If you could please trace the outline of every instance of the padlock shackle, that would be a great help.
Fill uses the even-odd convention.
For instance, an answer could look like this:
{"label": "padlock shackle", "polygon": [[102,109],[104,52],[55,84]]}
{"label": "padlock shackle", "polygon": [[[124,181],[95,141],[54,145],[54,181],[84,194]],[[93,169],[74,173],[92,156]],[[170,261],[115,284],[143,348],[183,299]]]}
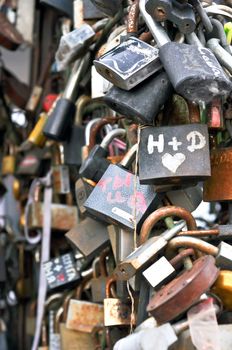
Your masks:
{"label": "padlock shackle", "polygon": [[127,18],[127,34],[132,34],[130,35],[137,34],[138,30],[138,26],[139,10],[139,0],[135,0],[133,4],[131,6],[129,10],[129,12]]}
{"label": "padlock shackle", "polygon": [[107,280],[106,284],[105,291],[106,298],[111,298],[111,285],[116,282],[116,277],[111,277]]}
{"label": "padlock shackle", "polygon": [[59,325],[61,321],[63,314],[64,310],[63,307],[60,307],[57,311],[55,315],[54,327],[54,331],[55,333],[59,333]]}
{"label": "padlock shackle", "polygon": [[167,34],[163,27],[152,18],[148,13],[145,8],[146,0],[140,0],[140,1],[139,5],[141,14],[150,31],[156,42],[158,46],[159,48],[167,43],[170,42],[170,39]]}
{"label": "padlock shackle", "polygon": [[167,206],[158,209],[149,215],[143,224],[140,233],[140,245],[146,242],[149,237],[150,233],[152,229],[158,221],[165,218],[169,216],[176,216],[186,221],[187,226],[189,231],[190,230],[196,230],[197,228],[195,219],[189,211],[183,208],[175,206]]}
{"label": "padlock shackle", "polygon": [[87,126],[86,124],[85,133],[85,142],[86,146],[89,146],[90,140],[91,130],[94,125],[98,122],[101,121],[101,118],[95,118],[88,122]]}
{"label": "padlock shackle", "polygon": [[109,252],[110,252],[109,248],[107,249],[105,249],[100,255],[99,261],[100,275],[104,277],[106,277],[107,276],[106,261],[107,256],[109,256]]}
{"label": "padlock shackle", "polygon": [[98,134],[102,127],[108,124],[112,124],[116,123],[121,119],[125,117],[105,117],[101,119],[92,126],[90,131],[89,146],[89,151],[95,146],[96,142],[96,138]]}
{"label": "padlock shackle", "polygon": [[193,248],[188,248],[182,251],[168,262],[175,268],[177,268],[181,262],[182,264],[183,262],[186,257],[190,257],[191,256],[195,257],[195,252]]}
{"label": "padlock shackle", "polygon": [[74,120],[75,125],[81,126],[82,124],[83,114],[83,110],[87,104],[88,105],[91,101],[91,97],[86,95],[81,95],[78,99],[76,103],[76,109],[75,122]]}
{"label": "padlock shackle", "polygon": [[129,168],[130,166],[133,162],[135,158],[137,150],[138,150],[138,144],[136,144],[131,147],[123,158],[121,162],[120,161],[120,165],[126,168]]}
{"label": "padlock shackle", "polygon": [[201,48],[204,47],[203,45],[197,36],[195,32],[193,32],[185,35],[187,43],[191,45],[194,45]]}
{"label": "padlock shackle", "polygon": [[119,128],[111,131],[104,137],[100,145],[103,149],[107,150],[108,148],[108,147],[114,138],[118,137],[122,137],[126,136],[126,130],[121,128]]}
{"label": "padlock shackle", "polygon": [[186,248],[188,247],[196,249],[202,252],[215,257],[218,254],[219,250],[218,248],[207,242],[194,237],[187,237],[183,236],[181,237],[176,237],[169,241],[167,246],[166,255],[168,256],[174,252],[179,248]]}

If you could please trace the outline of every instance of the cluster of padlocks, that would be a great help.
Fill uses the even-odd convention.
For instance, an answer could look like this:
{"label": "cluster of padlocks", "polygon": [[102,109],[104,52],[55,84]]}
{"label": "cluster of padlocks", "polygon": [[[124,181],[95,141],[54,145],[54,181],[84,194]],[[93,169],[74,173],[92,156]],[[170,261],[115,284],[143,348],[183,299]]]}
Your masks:
{"label": "cluster of padlocks", "polygon": [[[0,349],[95,350],[99,349],[130,350],[232,350],[232,184],[231,180],[232,160],[232,99],[232,0],[211,1],[191,0],[59,0],[41,0],[39,5],[45,11],[50,11],[60,23],[54,46],[48,52],[37,81],[24,105],[20,102],[20,87],[15,86],[14,103],[24,110],[27,122],[19,141],[10,137],[11,126],[5,136],[1,170],[0,235]],[[9,89],[0,91],[1,109],[9,112],[8,101],[4,101],[4,94],[11,96]],[[7,346],[10,336],[17,340],[11,348]],[[44,32],[53,30],[51,22]],[[7,199],[8,207],[1,205]]]}

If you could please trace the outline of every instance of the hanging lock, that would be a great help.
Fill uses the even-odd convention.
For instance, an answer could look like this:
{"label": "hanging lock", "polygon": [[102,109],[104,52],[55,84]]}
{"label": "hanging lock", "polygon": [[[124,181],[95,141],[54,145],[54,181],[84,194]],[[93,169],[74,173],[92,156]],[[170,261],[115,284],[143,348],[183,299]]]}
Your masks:
{"label": "hanging lock", "polygon": [[134,230],[135,225],[134,218],[135,202],[136,204],[136,214],[135,218],[138,231],[142,224],[142,223],[152,210],[161,202],[151,185],[140,185],[138,180],[136,177],[136,188],[135,185],[135,176],[127,170],[135,159],[137,145],[136,143],[128,152],[119,165],[109,165],[106,171],[93,190],[84,205],[88,213],[111,224],[119,225],[125,229]]}
{"label": "hanging lock", "polygon": [[111,326],[128,325],[133,324],[136,320],[132,320],[131,309],[131,302],[128,300],[122,300],[117,298],[113,298],[112,299],[110,289],[111,285],[115,282],[115,278],[110,277],[112,278],[109,278],[106,284],[106,297],[104,300],[104,323],[105,327]]}
{"label": "hanging lock", "polygon": [[[109,254],[109,249],[107,249],[101,253],[100,257],[95,259],[93,263],[93,277],[91,280],[91,289],[92,301],[95,302],[103,302],[103,301],[106,296],[105,292],[106,288],[107,276],[106,261],[107,257]],[[99,272],[97,271],[98,269],[98,264],[99,266]]]}
{"label": "hanging lock", "polygon": [[47,281],[48,289],[52,290],[60,288],[66,288],[72,286],[72,284],[78,282],[81,278],[80,272],[77,269],[73,254],[69,253],[62,255],[44,263],[43,264],[43,269],[44,269]]}
{"label": "hanging lock", "polygon": [[150,45],[132,36],[131,38],[109,51],[98,59],[93,62],[99,74],[116,86],[125,90],[130,90],[139,84],[144,80],[161,69],[161,63],[159,59],[158,50]]}
{"label": "hanging lock", "polygon": [[110,163],[106,158],[106,157],[108,153],[108,148],[113,139],[120,136],[123,137],[126,135],[126,131],[123,129],[116,129],[111,131],[105,136],[100,145],[95,145],[91,150],[88,156],[83,162],[79,170],[79,175],[82,177],[93,180],[94,182],[98,182],[104,174],[110,164]]}
{"label": "hanging lock", "polygon": [[179,94],[192,101],[198,102],[203,101],[207,102],[217,95],[227,95],[231,90],[231,83],[223,71],[222,68],[211,51],[205,48],[187,44],[171,42],[165,30],[159,23],[155,22],[151,16],[147,12],[145,8],[146,0],[142,0],[140,3],[140,11],[154,38],[159,48],[159,56],[165,70],[174,88]]}
{"label": "hanging lock", "polygon": [[149,14],[157,21],[162,22],[168,20],[174,23],[178,28],[180,32],[185,34],[192,33],[195,29],[196,25],[196,21],[194,13],[192,6],[188,3],[181,3],[175,0],[146,0],[146,9]]}
{"label": "hanging lock", "polygon": [[152,297],[148,305],[147,310],[156,320],[160,324],[171,321],[184,312],[200,299],[200,296],[210,289],[218,277],[219,271],[215,266],[215,261],[213,257],[208,255],[198,259],[193,263],[193,267],[183,273],[165,286]]}
{"label": "hanging lock", "polygon": [[207,126],[199,124],[189,124],[189,125],[158,127],[155,128],[149,127],[141,129],[141,139],[139,149],[139,173],[140,183],[145,184],[167,184],[167,182],[175,184],[192,183],[203,180],[211,175],[210,168],[210,162],[208,136],[208,130]]}
{"label": "hanging lock", "polygon": [[55,164],[52,165],[52,181],[54,192],[54,193],[61,194],[65,194],[70,193],[70,181],[69,168],[68,166],[63,164],[64,162],[63,146],[59,145],[54,151],[55,153],[53,159]]}
{"label": "hanging lock", "polygon": [[165,231],[161,236],[155,236],[149,239],[148,239],[151,232],[156,223],[161,219],[165,218],[169,216],[176,216],[186,221],[188,228],[196,229],[196,224],[195,220],[190,212],[185,209],[178,207],[169,206],[165,207],[162,207],[156,210],[147,217],[142,226],[140,233],[140,246],[128,256],[125,260],[118,264],[114,272],[116,276],[120,279],[125,280],[129,279],[135,275],[137,271],[144,267],[166,246],[169,240],[177,234],[184,226],[184,222],[182,221],[170,229]]}
{"label": "hanging lock", "polygon": [[2,159],[2,168],[1,172],[3,176],[9,175],[13,175],[15,173],[16,167],[16,159],[15,146],[10,144],[6,146],[7,150],[6,149],[5,154]]}

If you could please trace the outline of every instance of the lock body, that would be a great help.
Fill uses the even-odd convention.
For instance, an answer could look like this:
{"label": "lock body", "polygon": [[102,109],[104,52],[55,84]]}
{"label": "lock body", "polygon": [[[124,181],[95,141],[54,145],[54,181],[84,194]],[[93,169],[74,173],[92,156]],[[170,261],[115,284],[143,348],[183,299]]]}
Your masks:
{"label": "lock body", "polygon": [[79,272],[77,270],[74,258],[72,254],[68,253],[61,256],[55,258],[49,261],[44,263],[43,266],[45,273],[49,289],[52,290],[60,288],[69,287],[73,283],[79,281],[81,277]]}
{"label": "lock body", "polygon": [[173,90],[170,82],[168,77],[166,73],[162,72],[149,78],[141,84],[130,91],[125,91],[116,87],[112,87],[107,94],[103,98],[107,105],[112,109],[120,114],[125,115],[136,123],[141,123],[147,125],[153,125],[155,117],[159,112],[161,108],[164,104],[171,96]]}
{"label": "lock body", "polygon": [[143,222],[150,212],[157,207],[160,202],[159,198],[152,187],[148,185],[140,185],[138,179],[137,180],[136,189],[134,189],[134,175],[120,166],[110,165],[91,193],[84,205],[89,214],[93,215],[109,223],[119,225],[125,229],[134,230],[134,207],[135,201],[137,202],[136,217],[137,226],[139,230]]}
{"label": "lock body", "polygon": [[81,152],[81,148],[85,145],[85,135],[84,137],[85,128],[81,126],[77,125],[74,125],[73,127],[69,129],[69,135],[66,140],[63,144],[64,148],[64,163],[68,165],[74,165],[80,167],[80,166],[82,162]]}
{"label": "lock body", "polygon": [[122,0],[115,0],[110,2],[106,0],[91,0],[92,3],[101,11],[109,16],[114,16],[119,10],[121,6],[122,2]]}
{"label": "lock body", "polygon": [[203,101],[208,102],[218,95],[227,95],[231,90],[231,83],[223,71],[222,68],[211,51],[205,48],[184,44],[170,42],[160,47],[159,52],[160,59],[176,92],[189,100],[197,102]]}
{"label": "lock body", "polygon": [[156,128],[148,127],[141,130],[141,140],[139,150],[139,157],[140,161],[139,168],[139,173],[140,183],[166,184],[169,183],[178,184],[189,183],[203,180],[210,176],[210,162],[208,136],[207,126],[199,124],[190,124],[181,126],[169,127],[158,127]]}
{"label": "lock body", "polygon": [[232,189],[231,185],[230,178],[232,163],[232,148],[219,148],[212,151],[211,156],[211,169],[212,173],[210,178],[204,183],[203,192],[203,197],[204,201],[232,201]]}
{"label": "lock body", "polygon": [[93,62],[98,72],[106,79],[119,88],[126,90],[130,90],[154,73],[161,69],[161,63],[159,59],[158,51],[159,50],[136,38],[132,37],[130,39],[112,49],[98,59]]}

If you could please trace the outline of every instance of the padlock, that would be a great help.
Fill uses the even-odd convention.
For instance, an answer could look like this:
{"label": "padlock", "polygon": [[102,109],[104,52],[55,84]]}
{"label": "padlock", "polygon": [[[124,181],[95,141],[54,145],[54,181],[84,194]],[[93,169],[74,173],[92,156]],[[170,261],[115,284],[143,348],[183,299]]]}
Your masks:
{"label": "padlock", "polygon": [[100,19],[105,17],[104,13],[99,10],[92,2],[91,0],[87,0],[83,2],[83,19],[86,20],[93,20]]}
{"label": "padlock", "polygon": [[43,130],[44,135],[48,138],[58,141],[65,141],[69,135],[68,130],[75,114],[76,108],[75,104],[79,91],[79,84],[87,70],[90,56],[88,52],[81,60],[77,60],[74,65],[70,76],[64,92],[61,98],[57,101],[56,105],[45,126]]}
{"label": "padlock", "polygon": [[16,167],[16,158],[15,149],[14,145],[8,144],[7,143],[5,154],[3,155],[2,162],[2,167],[1,172],[3,176],[9,175],[13,175],[15,173]]}
{"label": "padlock", "polygon": [[230,182],[230,171],[232,163],[232,147],[224,148],[220,148],[212,149],[211,156],[211,177],[204,183],[203,190],[203,200],[208,202],[215,201],[232,201],[232,190]]}
{"label": "padlock", "polygon": [[169,230],[167,230],[160,236],[154,236],[148,240],[151,231],[156,223],[161,219],[165,218],[169,216],[176,216],[185,220],[187,224],[188,228],[195,230],[196,228],[196,224],[195,220],[190,212],[185,209],[178,207],[171,206],[167,207],[163,207],[156,210],[151,214],[147,218],[144,222],[141,229],[140,234],[140,247],[138,248],[119,264],[117,266],[114,272],[118,278],[123,280],[128,279],[134,276],[139,269],[148,263],[150,259],[154,258],[156,254],[160,252],[167,244],[168,240],[177,234],[183,228],[184,222],[182,221]]}
{"label": "padlock", "polygon": [[55,56],[57,65],[59,71],[66,69],[73,61],[83,55],[86,49],[92,42],[95,35],[95,31],[90,25],[86,23],[79,27],[79,28],[72,31],[62,36]]}
{"label": "padlock", "polygon": [[24,155],[22,159],[19,163],[17,167],[16,174],[22,176],[38,176],[38,177],[45,173],[47,168],[47,161],[46,156],[47,150],[45,149],[35,148],[32,150],[30,150],[24,153]]}
{"label": "padlock", "polygon": [[94,182],[98,182],[102,177],[110,164],[110,163],[106,158],[106,157],[108,153],[108,148],[113,139],[119,136],[125,136],[126,132],[124,129],[114,129],[105,136],[102,141],[100,145],[95,145],[91,150],[88,156],[84,161],[81,166],[79,170],[79,175],[82,177],[93,180]]}
{"label": "padlock", "polygon": [[91,283],[91,287],[92,301],[95,302],[103,302],[104,298],[106,297],[105,293],[107,278],[106,263],[106,259],[109,253],[109,249],[107,249],[101,253],[99,260],[97,262],[99,265],[99,276],[97,270],[96,261],[94,259],[93,268],[93,277],[90,282]]}
{"label": "padlock", "polygon": [[69,232],[67,232],[65,236],[73,247],[78,249],[86,258],[90,258],[97,254],[106,247],[109,242],[109,238],[107,228],[104,224],[93,219],[87,217],[79,223],[75,225],[71,228]]}
{"label": "padlock", "polygon": [[[193,183],[197,181],[202,181],[211,175],[208,136],[208,131],[207,126],[199,124],[186,125],[161,127],[149,127],[141,129],[141,139],[139,147],[139,175],[140,183],[145,184],[175,184]],[[191,167],[193,163],[195,166]]]}
{"label": "padlock", "polygon": [[136,321],[132,319],[131,312],[131,302],[128,300],[121,300],[117,298],[113,298],[112,299],[110,289],[111,285],[115,282],[115,278],[111,277],[112,278],[109,278],[106,284],[106,297],[104,300],[104,323],[105,327],[114,326],[124,325],[124,326],[132,324]]}
{"label": "padlock", "polygon": [[92,333],[98,329],[103,327],[104,317],[103,305],[90,302],[71,299],[69,305],[67,318],[66,323],[66,327],[69,329],[75,330],[87,333]]}
{"label": "padlock", "polygon": [[147,12],[145,8],[146,0],[142,0],[140,3],[140,11],[156,42],[159,48],[159,56],[165,70],[174,88],[179,94],[192,101],[198,102],[203,101],[208,102],[218,95],[227,95],[231,89],[231,83],[219,64],[214,55],[211,51],[203,47],[198,47],[194,45],[187,45],[187,44],[171,42],[166,32],[159,23],[155,22],[151,16]]}
{"label": "padlock", "polygon": [[192,33],[195,29],[196,25],[196,21],[194,13],[192,6],[188,3],[180,3],[175,0],[169,1],[171,0],[147,0],[146,3],[146,9],[149,14],[157,21],[163,22],[165,20],[169,20],[175,24],[178,27],[179,31],[185,34]]}
{"label": "padlock", "polygon": [[185,222],[181,220],[181,222],[177,224],[171,229],[167,230],[159,236],[152,237],[148,241],[141,245],[120,263],[119,263],[114,271],[115,276],[121,280],[127,280],[134,276],[137,272],[144,268],[155,259],[155,257],[167,244],[169,239],[173,237],[185,226]]}
{"label": "padlock", "polygon": [[129,118],[136,123],[140,123],[148,125],[154,125],[154,120],[161,108],[169,98],[171,95],[173,90],[170,82],[166,73],[162,71],[160,74],[156,74],[147,79],[141,84],[130,91],[125,91],[120,89],[116,87],[112,87],[109,91],[103,98],[103,99],[109,107],[120,114],[125,115]]}
{"label": "padlock", "polygon": [[105,0],[91,0],[92,3],[101,11],[109,16],[114,16],[119,10],[122,5],[122,0],[114,0],[110,2]]}
{"label": "padlock", "polygon": [[51,7],[62,14],[63,15],[65,15],[71,18],[73,18],[73,1],[71,0],[40,0],[40,3]]}
{"label": "padlock", "polygon": [[200,204],[202,201],[203,194],[202,189],[200,185],[196,185],[198,186],[190,187],[183,189],[175,190],[166,192],[166,196],[172,205],[177,206],[184,208],[189,211],[192,212],[197,209],[197,208]]}
{"label": "padlock", "polygon": [[45,146],[46,138],[43,134],[42,131],[47,121],[48,115],[45,113],[41,113],[38,120],[33,129],[28,137],[27,141],[31,144],[41,148]]}
{"label": "padlock", "polygon": [[74,124],[69,130],[69,134],[66,141],[63,143],[64,149],[64,163],[68,165],[74,165],[79,167],[81,165],[82,161],[82,154],[81,150],[85,143],[85,129],[83,125],[82,124],[82,119],[83,109],[90,101],[91,100],[89,96],[83,95],[78,99],[78,100],[76,104],[76,112]]}
{"label": "padlock", "polygon": [[207,255],[196,260],[193,264],[192,269],[184,272],[179,276],[165,286],[153,296],[148,305],[147,310],[156,320],[160,324],[171,321],[184,312],[200,299],[200,296],[204,293],[209,290],[216,280],[219,274],[219,270],[215,266],[215,259],[211,256]]}
{"label": "padlock", "polygon": [[84,204],[88,197],[92,191],[94,187],[88,182],[84,179],[81,179],[81,178],[77,180],[75,184],[75,196],[77,205],[81,215],[83,216],[86,214],[86,210],[84,206]]}
{"label": "padlock", "polygon": [[231,283],[232,273],[231,271],[223,270],[221,270],[217,279],[215,283],[212,288],[212,292],[216,294],[222,301],[223,305],[225,308],[225,309],[230,311],[232,310],[231,295],[232,287]]}
{"label": "padlock", "polygon": [[91,350],[95,350],[97,345],[97,341],[95,336],[91,334],[80,331],[82,332],[80,332],[76,330],[68,329],[64,323],[60,323],[61,344],[61,350],[70,350],[74,349]]}
{"label": "padlock", "polygon": [[51,290],[57,289],[61,287],[69,287],[80,280],[81,278],[80,272],[77,269],[73,254],[69,253],[60,256],[43,263],[43,267],[45,272],[48,288]]}
{"label": "padlock", "polygon": [[70,180],[69,167],[66,165],[64,165],[64,149],[62,145],[60,145],[55,148],[54,147],[53,163],[51,168],[52,172],[52,184],[54,192],[54,193],[59,194],[65,194],[70,193]]}
{"label": "padlock", "polygon": [[134,37],[130,37],[128,40],[115,47],[93,62],[97,71],[106,79],[119,88],[126,90],[130,90],[161,69],[161,63],[158,54],[158,50],[150,45]]}
{"label": "padlock", "polygon": [[[137,230],[139,230],[143,222],[150,212],[159,205],[160,199],[151,186],[147,185],[140,185],[137,176],[135,186],[135,175],[126,170],[134,160],[137,147],[136,143],[128,152],[119,165],[109,165],[106,171],[91,193],[84,205],[90,215],[93,215],[111,224],[115,224],[126,229],[133,230],[135,229],[134,215],[136,220]],[[136,215],[133,213],[136,210]],[[136,209],[134,207],[136,202]]]}
{"label": "padlock", "polygon": [[176,273],[176,270],[180,262],[184,262],[183,261],[186,257],[194,255],[194,250],[190,248],[182,251],[179,254],[169,261],[167,260],[165,256],[163,256],[145,270],[143,271],[143,275],[153,288],[158,288],[162,285],[165,284],[171,280]]}
{"label": "padlock", "polygon": [[216,247],[213,245],[209,243],[194,237],[189,237],[181,236],[183,237],[178,237],[171,239],[172,240],[168,243],[167,250],[167,256],[169,256],[173,250],[179,247],[192,247],[207,254],[210,254],[214,256],[216,265],[223,269],[231,270],[232,268],[232,246],[229,244],[223,241]]}

